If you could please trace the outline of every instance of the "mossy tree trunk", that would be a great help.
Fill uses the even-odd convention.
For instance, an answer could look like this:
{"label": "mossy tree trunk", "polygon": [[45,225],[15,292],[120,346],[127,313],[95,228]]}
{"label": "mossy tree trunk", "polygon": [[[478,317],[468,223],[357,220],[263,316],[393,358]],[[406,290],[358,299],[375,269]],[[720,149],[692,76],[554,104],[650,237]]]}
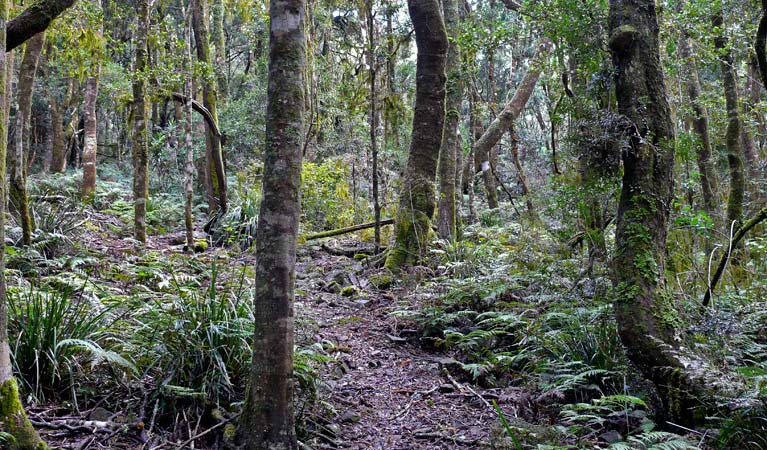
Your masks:
{"label": "mossy tree trunk", "polygon": [[742,220],[745,185],[741,143],[741,124],[739,110],[738,89],[732,54],[725,35],[723,16],[721,3],[717,3],[717,10],[712,19],[712,25],[719,33],[714,40],[715,47],[719,54],[725,96],[727,115],[727,125],[725,139],[730,178],[730,186],[727,207],[727,231],[734,221],[736,230],[740,225]]}
{"label": "mossy tree trunk", "polygon": [[[83,168],[82,191],[82,200],[88,204],[94,200],[96,187],[96,175],[98,128],[96,107],[99,85],[99,78],[101,67],[101,54],[92,54],[90,73],[86,81],[83,110],[84,118],[84,135],[82,160]],[[96,33],[96,39],[100,41],[102,35],[103,21],[100,20]],[[94,0],[94,6],[101,10],[101,0]]]}
{"label": "mossy tree trunk", "polygon": [[27,178],[27,160],[29,153],[30,126],[31,118],[32,95],[39,57],[45,41],[45,33],[43,32],[32,37],[25,46],[19,73],[18,90],[18,110],[16,118],[16,136],[14,150],[9,161],[10,182],[9,187],[10,202],[19,216],[22,229],[22,240],[25,245],[30,245],[32,241],[33,223],[30,215],[26,184]]}
{"label": "mossy tree trunk", "polygon": [[215,48],[215,56],[217,71],[217,91],[223,100],[227,97],[228,93],[227,64],[225,32],[224,31],[225,17],[226,13],[223,0],[214,0],[211,10],[212,32],[213,41]]}
{"label": "mossy tree trunk", "polygon": [[191,25],[184,31],[185,41],[185,55],[184,62],[186,70],[185,87],[185,94],[189,100],[184,104],[185,115],[184,126],[186,157],[184,186],[185,214],[184,213],[187,249],[190,252],[194,250],[193,198],[194,160],[194,152],[192,135],[193,127],[193,104],[192,100],[194,96],[193,80],[194,74],[192,58]]}
{"label": "mossy tree trunk", "polygon": [[401,266],[416,263],[426,254],[433,215],[436,207],[434,186],[445,115],[446,78],[445,67],[447,56],[448,40],[438,0],[408,0],[408,8],[415,32],[417,49],[416,78],[416,97],[410,146],[407,164],[404,172],[395,223],[395,236],[384,265],[390,270],[398,271]]}
{"label": "mossy tree trunk", "polygon": [[379,162],[378,139],[378,128],[379,118],[378,101],[377,78],[378,66],[376,56],[376,27],[374,19],[374,0],[367,0],[365,6],[366,11],[367,33],[367,52],[366,56],[368,60],[369,70],[369,126],[370,144],[372,160],[372,194],[374,213],[374,220],[376,224],[374,228],[374,240],[375,252],[378,253],[381,245],[381,231],[380,227],[381,213],[381,207],[379,199]]}
{"label": "mossy tree trunk", "polygon": [[[4,273],[4,246],[0,244],[0,431],[13,435],[13,442],[4,444],[11,450],[42,450],[47,448],[29,421],[21,403],[16,380],[13,376],[8,331],[8,317],[6,284]],[[0,108],[0,180],[5,180],[6,174],[6,164],[8,124],[8,110],[5,106],[10,96],[7,71],[8,61],[12,54],[0,50],[0,103],[4,107]],[[0,5],[0,49],[6,49],[6,23],[8,18],[9,4],[6,0],[1,0]],[[4,183],[0,183],[0,242],[4,242],[5,236],[4,229],[6,188]]]}
{"label": "mossy tree trunk", "polygon": [[[205,171],[206,179],[207,200],[211,217],[218,212],[225,212],[227,207],[227,189],[223,158],[221,137],[217,135],[211,126],[206,121],[205,125],[206,133],[206,167]],[[203,65],[208,66],[212,63],[210,49],[207,4],[207,0],[192,0],[192,23],[195,39],[197,58]],[[203,105],[209,112],[214,121],[218,126],[216,77],[212,76],[206,76],[201,80],[202,88],[202,96]]]}
{"label": "mossy tree trunk", "polygon": [[457,233],[457,196],[456,179],[460,179],[460,159],[455,155],[460,154],[457,135],[463,91],[460,51],[456,41],[459,33],[459,6],[456,0],[443,0],[443,7],[446,30],[451,38],[448,49],[446,64],[447,86],[444,130],[443,130],[438,163],[439,191],[437,230],[441,238],[449,240],[455,240]]}
{"label": "mossy tree trunk", "polygon": [[135,36],[135,57],[134,78],[132,87],[133,93],[133,116],[132,149],[134,209],[134,236],[137,241],[144,243],[147,237],[146,222],[146,210],[148,198],[148,125],[149,107],[146,90],[146,72],[148,68],[147,39],[151,11],[153,0],[137,0],[138,26]]}
{"label": "mossy tree trunk", "polygon": [[692,121],[693,129],[699,140],[696,144],[697,164],[700,175],[700,180],[705,210],[713,218],[717,204],[715,195],[717,188],[716,172],[711,157],[712,149],[709,130],[708,111],[700,98],[701,90],[697,66],[692,58],[688,36],[683,36],[680,40],[680,55],[685,61],[684,67],[686,72],[686,79],[684,85],[692,107]]}
{"label": "mossy tree trunk", "polygon": [[305,0],[271,0],[270,5],[270,54],[267,99],[265,153],[262,201],[259,212],[256,246],[256,269],[254,315],[256,324],[253,345],[253,362],[245,405],[238,432],[238,436],[246,450],[277,449],[298,449],[294,425],[293,398],[294,387],[293,368],[294,320],[293,311],[296,241],[301,210],[300,203],[301,172],[304,129],[306,51],[305,28]]}
{"label": "mossy tree trunk", "polygon": [[654,0],[611,0],[609,12],[610,47],[615,73],[615,87],[619,113],[623,115],[629,148],[622,152],[624,170],[618,211],[613,276],[616,295],[614,305],[619,333],[629,358],[658,388],[666,417],[677,423],[690,424],[701,418],[696,409],[703,400],[678,356],[674,325],[677,312],[673,300],[665,290],[664,261],[670,205],[673,197],[674,125],[667,97],[660,61],[657,17]]}

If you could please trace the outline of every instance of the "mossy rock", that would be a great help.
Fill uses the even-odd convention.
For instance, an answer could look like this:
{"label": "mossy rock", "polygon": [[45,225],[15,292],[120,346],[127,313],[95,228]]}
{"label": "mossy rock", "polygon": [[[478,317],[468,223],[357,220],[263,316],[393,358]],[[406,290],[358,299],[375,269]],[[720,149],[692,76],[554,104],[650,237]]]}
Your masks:
{"label": "mossy rock", "polygon": [[371,285],[378,289],[385,289],[390,287],[394,282],[394,278],[393,274],[389,271],[383,271],[369,276],[368,279]]}
{"label": "mossy rock", "polygon": [[195,253],[200,253],[205,252],[208,248],[208,242],[205,240],[195,240],[193,249]]}

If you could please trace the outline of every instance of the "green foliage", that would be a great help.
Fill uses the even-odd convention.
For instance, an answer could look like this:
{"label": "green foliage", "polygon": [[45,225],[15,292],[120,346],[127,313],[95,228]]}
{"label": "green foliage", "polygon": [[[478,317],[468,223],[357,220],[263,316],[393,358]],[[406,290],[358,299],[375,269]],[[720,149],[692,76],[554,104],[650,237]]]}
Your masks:
{"label": "green foliage", "polygon": [[320,164],[308,162],[303,164],[302,175],[302,205],[303,211],[302,222],[306,228],[313,230],[325,230],[354,225],[356,208],[348,182],[350,170],[346,164],[340,160],[328,160]]}
{"label": "green foliage", "polygon": [[609,450],[694,450],[699,449],[699,447],[682,438],[678,435],[671,433],[659,431],[648,431],[638,435],[628,437],[627,442],[614,443],[609,446]]}
{"label": "green foliage", "polygon": [[240,280],[238,285],[228,289],[221,289],[216,286],[217,266],[214,262],[211,268],[211,285],[205,292],[185,288],[174,281],[176,292],[165,297],[134,300],[135,313],[130,324],[130,341],[126,343],[125,352],[136,355],[136,363],[140,370],[161,378],[161,388],[177,392],[178,388],[214,401],[234,399],[236,386],[243,382],[250,366],[252,356],[250,344],[253,333],[253,319],[251,301],[249,293]]}
{"label": "green foliage", "polygon": [[[114,321],[114,307],[99,304],[97,299],[92,300],[67,290],[43,291],[33,288],[23,290],[10,290],[8,297],[9,329],[14,369],[20,375],[23,385],[36,397],[41,400],[63,388],[67,379],[87,361],[92,366],[105,362],[133,370],[132,364],[116,353],[102,347],[108,335],[106,330]],[[89,361],[83,358],[89,356]]]}

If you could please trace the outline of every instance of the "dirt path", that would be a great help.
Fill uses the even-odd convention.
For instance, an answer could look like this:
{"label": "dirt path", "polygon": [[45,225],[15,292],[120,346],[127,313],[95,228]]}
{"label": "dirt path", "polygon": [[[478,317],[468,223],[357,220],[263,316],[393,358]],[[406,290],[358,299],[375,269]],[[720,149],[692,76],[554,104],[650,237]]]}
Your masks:
{"label": "dirt path", "polygon": [[298,314],[310,317],[318,327],[315,340],[334,344],[332,353],[339,363],[322,376],[328,388],[320,395],[336,409],[336,416],[323,428],[330,441],[315,448],[332,448],[336,445],[357,449],[453,449],[488,448],[498,439],[499,423],[497,415],[488,401],[497,400],[508,417],[515,417],[516,407],[511,399],[518,398],[512,392],[495,389],[485,390],[455,379],[447,368],[456,363],[440,353],[430,353],[420,348],[411,330],[391,316],[391,312],[402,308],[400,301],[417,301],[411,289],[399,287],[386,291],[380,291],[368,286],[357,294],[346,297],[338,293],[322,292],[333,279],[349,283],[349,278],[358,277],[358,284],[364,284],[367,273],[356,267],[357,275],[342,275],[338,272],[344,268],[354,274],[356,262],[349,258],[320,255],[315,251],[310,260],[299,266],[298,288],[310,294],[299,299]]}

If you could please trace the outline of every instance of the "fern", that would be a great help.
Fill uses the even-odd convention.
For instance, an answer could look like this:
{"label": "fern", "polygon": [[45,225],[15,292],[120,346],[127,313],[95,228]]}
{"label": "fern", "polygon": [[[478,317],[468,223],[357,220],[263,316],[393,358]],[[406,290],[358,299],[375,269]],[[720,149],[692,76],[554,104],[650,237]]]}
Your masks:
{"label": "fern", "polygon": [[95,366],[104,362],[122,367],[134,373],[138,372],[136,366],[125,358],[115,352],[104,349],[95,342],[81,339],[64,339],[55,346],[57,350],[62,348],[69,347],[87,351],[92,357],[91,364]]}

